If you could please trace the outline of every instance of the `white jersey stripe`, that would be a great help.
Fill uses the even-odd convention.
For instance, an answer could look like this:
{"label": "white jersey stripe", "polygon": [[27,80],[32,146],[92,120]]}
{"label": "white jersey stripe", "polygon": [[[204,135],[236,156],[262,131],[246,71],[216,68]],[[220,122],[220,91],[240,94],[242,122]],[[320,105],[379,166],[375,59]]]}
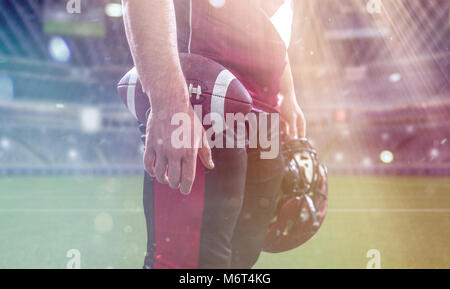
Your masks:
{"label": "white jersey stripe", "polygon": [[211,99],[211,112],[217,113],[224,117],[225,117],[224,113],[225,109],[225,99],[227,92],[228,88],[231,83],[235,78],[235,76],[231,72],[227,70],[223,70],[218,76],[216,80]]}
{"label": "white jersey stripe", "polygon": [[136,119],[137,117],[135,103],[136,87],[138,79],[138,75],[135,67],[130,73],[127,94],[127,106],[129,110],[133,115]]}
{"label": "white jersey stripe", "polygon": [[189,54],[191,53],[191,49],[192,33],[192,4],[193,6],[192,0],[190,0],[190,4],[189,17],[189,25],[190,29],[189,33],[188,48],[188,52]]}

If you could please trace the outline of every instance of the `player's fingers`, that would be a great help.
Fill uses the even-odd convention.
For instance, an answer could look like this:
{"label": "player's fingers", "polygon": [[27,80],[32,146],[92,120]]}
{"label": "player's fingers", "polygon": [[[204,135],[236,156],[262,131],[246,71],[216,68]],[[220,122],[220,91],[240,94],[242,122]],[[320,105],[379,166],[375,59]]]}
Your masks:
{"label": "player's fingers", "polygon": [[280,123],[281,130],[282,134],[286,135],[284,136],[289,136],[289,127],[288,122],[287,122],[283,120],[281,120]]}
{"label": "player's fingers", "polygon": [[183,159],[181,165],[181,178],[180,189],[181,193],[186,195],[190,193],[195,178],[196,166],[196,160],[197,162],[196,156],[195,158]]}
{"label": "player's fingers", "polygon": [[284,120],[280,119],[280,129],[283,133],[286,132],[287,126],[286,122]]}
{"label": "player's fingers", "polygon": [[297,124],[296,120],[294,121],[290,124],[290,128],[289,128],[291,135],[292,138],[298,138],[298,135]]}
{"label": "player's fingers", "polygon": [[168,165],[167,173],[168,181],[169,186],[173,189],[178,189],[180,184],[181,174],[181,160],[179,159],[172,159],[174,160],[169,160]]}
{"label": "player's fingers", "polygon": [[154,170],[154,174],[159,183],[167,183],[166,175],[167,163],[167,158],[164,156],[160,154],[158,155],[156,155],[156,161]]}
{"label": "player's fingers", "polygon": [[144,153],[144,157],[143,161],[144,163],[144,167],[146,171],[150,176],[154,177],[154,170],[155,154],[154,150],[150,149],[152,148],[147,147]]}
{"label": "player's fingers", "polygon": [[301,138],[305,138],[306,136],[306,122],[304,118],[303,117],[299,117],[297,122],[298,132],[298,136]]}
{"label": "player's fingers", "polygon": [[198,152],[199,156],[200,159],[206,168],[210,169],[214,169],[214,163],[212,158],[212,154],[210,146],[206,136],[206,133],[204,133],[203,136],[203,144],[201,148],[200,148]]}

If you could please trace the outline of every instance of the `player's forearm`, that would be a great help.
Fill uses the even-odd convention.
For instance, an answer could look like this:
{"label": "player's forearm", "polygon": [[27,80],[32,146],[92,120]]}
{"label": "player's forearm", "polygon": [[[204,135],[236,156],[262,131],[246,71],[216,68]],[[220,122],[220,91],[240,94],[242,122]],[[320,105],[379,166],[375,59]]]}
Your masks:
{"label": "player's forearm", "polygon": [[[177,45],[177,38],[176,23],[173,0],[122,0],[124,9],[124,21],[128,40],[135,64],[144,90],[150,94],[152,106],[156,106],[160,104],[169,102],[171,100],[158,98],[159,95],[167,95],[164,93],[157,92],[171,83],[179,83],[183,77],[180,64]],[[185,98],[185,95],[173,95],[172,97]]]}

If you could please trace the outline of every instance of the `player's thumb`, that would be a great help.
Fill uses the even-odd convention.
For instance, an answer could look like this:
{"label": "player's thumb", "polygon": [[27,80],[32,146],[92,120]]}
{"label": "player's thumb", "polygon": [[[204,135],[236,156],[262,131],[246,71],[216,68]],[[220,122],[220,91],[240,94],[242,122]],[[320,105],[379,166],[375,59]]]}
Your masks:
{"label": "player's thumb", "polygon": [[206,168],[210,169],[214,169],[215,166],[213,161],[212,158],[212,154],[210,146],[205,133],[203,133],[203,145],[199,149],[198,154],[200,159]]}

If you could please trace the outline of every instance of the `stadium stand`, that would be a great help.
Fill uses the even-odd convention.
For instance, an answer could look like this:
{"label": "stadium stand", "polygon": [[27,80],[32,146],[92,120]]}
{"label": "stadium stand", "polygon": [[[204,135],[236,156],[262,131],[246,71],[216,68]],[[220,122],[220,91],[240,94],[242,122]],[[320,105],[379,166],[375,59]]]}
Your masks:
{"label": "stadium stand", "polygon": [[[386,3],[385,13],[368,17],[363,6],[354,5],[352,1],[321,0],[317,1],[299,1],[292,45],[290,51],[297,93],[308,120],[308,134],[333,174],[407,174],[450,175],[450,122],[450,85],[450,44],[448,15],[437,11],[448,11],[449,2],[445,0],[427,1],[396,1]],[[128,49],[121,18],[101,17],[99,22],[104,29],[104,35],[75,35],[45,31],[48,12],[58,8],[58,1],[26,0],[19,6],[14,0],[3,0],[0,15],[0,82],[10,83],[11,89],[0,89],[0,175],[93,174],[142,174],[142,146],[136,123],[121,105],[115,89],[116,82],[133,64]],[[51,43],[57,43],[56,49],[69,50],[69,57],[66,61],[53,57]],[[93,7],[103,1],[91,1]]]}

